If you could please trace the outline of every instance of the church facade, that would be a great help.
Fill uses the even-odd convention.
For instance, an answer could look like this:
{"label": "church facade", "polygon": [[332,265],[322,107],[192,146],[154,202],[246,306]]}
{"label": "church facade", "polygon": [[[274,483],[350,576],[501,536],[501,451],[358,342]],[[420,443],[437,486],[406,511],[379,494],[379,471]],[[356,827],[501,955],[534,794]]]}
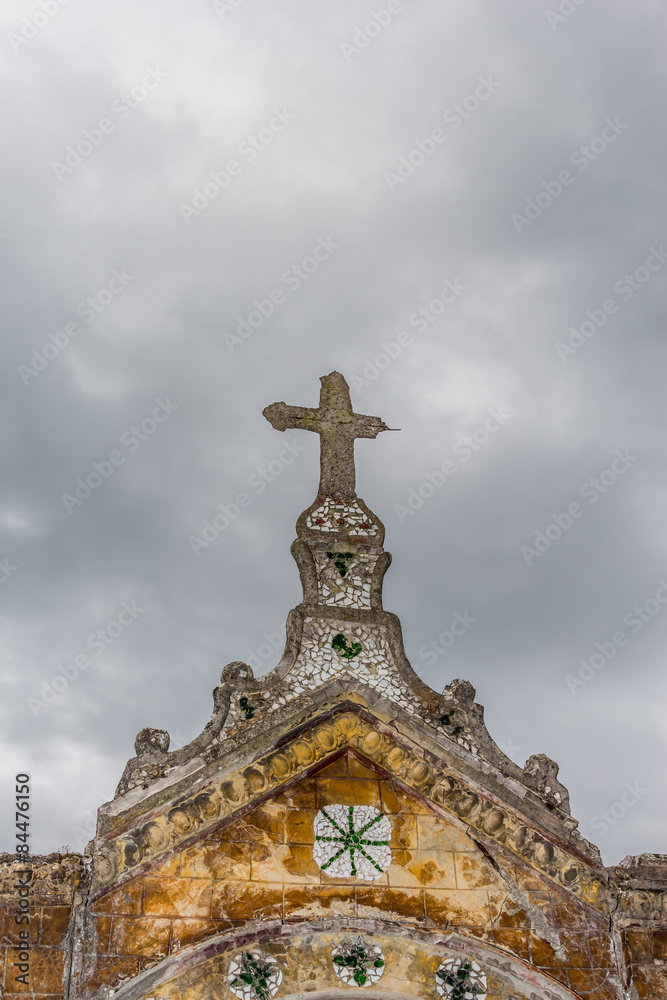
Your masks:
{"label": "church facade", "polygon": [[303,588],[303,602],[288,614],[285,651],[275,669],[258,679],[244,662],[231,662],[223,669],[210,721],[193,743],[170,753],[166,731],[142,729],[113,799],[99,808],[96,834],[83,855],[0,858],[0,979],[6,999],[18,995],[54,1000],[280,1000],[308,995],[325,1000],[350,996],[429,1000],[628,1000],[667,998],[667,855],[641,855],[605,868],[597,848],[580,835],[555,763],[539,753],[519,767],[494,744],[468,681],[453,680],[440,694],[422,683],[406,660],[398,618],[382,608],[382,582],[391,560],[384,548],[384,525],[355,493],[353,441],[389,430],[380,419],[353,413],[346,381],[336,372],[324,377],[318,409],[274,404],[263,411],[276,430],[298,427],[321,435],[321,477],[317,498],[299,518],[293,550]]}

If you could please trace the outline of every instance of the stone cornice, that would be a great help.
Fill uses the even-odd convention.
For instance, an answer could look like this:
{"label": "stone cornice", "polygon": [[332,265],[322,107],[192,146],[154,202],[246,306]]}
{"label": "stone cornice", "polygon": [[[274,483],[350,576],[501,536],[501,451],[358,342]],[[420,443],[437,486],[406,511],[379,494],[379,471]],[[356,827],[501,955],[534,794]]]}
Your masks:
{"label": "stone cornice", "polygon": [[176,767],[143,790],[137,788],[100,808],[98,835],[103,836],[163,810],[166,802],[176,803],[180,796],[200,791],[221,774],[242,770],[286,739],[292,739],[316,725],[332,713],[350,710],[360,713],[370,724],[387,730],[396,739],[405,739],[429,759],[455,773],[482,794],[497,798],[541,828],[553,839],[566,843],[570,850],[579,851],[595,861],[600,861],[596,849],[580,836],[571,817],[548,805],[539,793],[527,787],[520,779],[523,772],[514,764],[511,770],[503,765],[505,761],[492,762],[471,752],[451,737],[430,727],[362,683],[356,682],[354,698],[350,694],[353,678],[343,674],[315,692],[304,694],[277,713],[266,713],[250,720],[240,729],[228,735],[223,744],[211,745],[194,758]]}
{"label": "stone cornice", "polygon": [[198,790],[141,818],[141,822],[96,843],[94,886],[98,894],[166,854],[195,841],[257,803],[279,792],[346,748],[353,750],[395,780],[399,785],[464,823],[472,836],[477,830],[486,840],[497,843],[520,860],[578,898],[604,913],[613,907],[605,869],[595,865],[535,827],[513,811],[458,776],[441,761],[401,736],[383,731],[353,711],[343,711],[314,724],[300,734],[289,734],[282,745],[278,745],[234,773],[225,773]]}

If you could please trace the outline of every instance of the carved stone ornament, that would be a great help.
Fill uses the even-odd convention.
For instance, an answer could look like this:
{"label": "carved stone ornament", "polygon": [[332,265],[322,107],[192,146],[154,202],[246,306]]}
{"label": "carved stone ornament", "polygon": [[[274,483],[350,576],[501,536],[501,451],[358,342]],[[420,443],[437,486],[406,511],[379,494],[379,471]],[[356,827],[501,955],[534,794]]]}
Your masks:
{"label": "carved stone ornament", "polygon": [[259,797],[280,789],[336,753],[349,748],[378,766],[404,786],[456,816],[469,827],[505,847],[528,864],[597,909],[607,913],[610,906],[610,897],[604,876],[600,877],[591,866],[573,856],[528,826],[511,811],[487,799],[448,771],[444,763],[426,761],[417,747],[403,746],[352,711],[344,711],[314,725],[278,750],[271,751],[249,765],[202,788],[135,829],[111,840],[115,862],[115,878],[179,845],[194,840]]}

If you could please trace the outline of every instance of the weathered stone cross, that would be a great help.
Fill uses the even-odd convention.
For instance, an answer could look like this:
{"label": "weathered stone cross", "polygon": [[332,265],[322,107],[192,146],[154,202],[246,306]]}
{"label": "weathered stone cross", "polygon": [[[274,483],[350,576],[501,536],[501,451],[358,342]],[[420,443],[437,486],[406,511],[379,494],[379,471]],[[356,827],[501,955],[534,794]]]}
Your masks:
{"label": "weathered stone cross", "polygon": [[263,414],[276,430],[284,430],[294,428],[312,431],[320,434],[320,480],[318,494],[339,499],[352,499],[356,497],[355,486],[354,444],[355,438],[375,438],[380,431],[391,430],[379,417],[358,414],[353,411],[347,381],[338,371],[320,378],[322,385],[318,408],[291,406],[281,402],[271,404],[263,410]]}

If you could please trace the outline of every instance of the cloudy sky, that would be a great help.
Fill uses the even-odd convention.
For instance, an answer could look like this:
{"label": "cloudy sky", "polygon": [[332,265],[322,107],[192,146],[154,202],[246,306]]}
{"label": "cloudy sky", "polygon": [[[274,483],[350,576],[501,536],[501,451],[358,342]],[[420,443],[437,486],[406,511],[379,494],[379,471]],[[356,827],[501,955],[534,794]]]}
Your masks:
{"label": "cloudy sky", "polygon": [[[667,569],[664,523],[664,334],[660,314],[667,266],[660,132],[662,105],[658,0],[503,0],[400,0],[325,4],[264,0],[115,0],[5,0],[1,14],[3,147],[0,271],[3,288],[2,430],[4,487],[0,507],[2,849],[14,850],[13,783],[16,771],[32,774],[32,851],[84,847],[96,806],[111,798],[140,727],[168,728],[174,749],[198,735],[211,715],[211,692],[226,662],[254,657],[263,673],[280,658],[267,651],[302,592],[289,550],[296,518],[317,492],[318,442],[311,434],[278,434],[261,415],[272,400],[316,406],[320,376],[337,368],[350,380],[355,408],[402,430],[357,444],[357,491],[384,521],[394,562],[385,580],[385,606],[401,616],[408,655],[416,671],[437,690],[458,676],[474,683],[492,736],[520,764],[539,751],[557,760],[582,831],[612,865],[628,854],[665,850],[664,726]],[[252,502],[215,540],[197,546],[204,525],[243,491]],[[448,629],[456,614],[475,620],[452,645]],[[292,465],[278,459],[286,441],[295,442]]]}

